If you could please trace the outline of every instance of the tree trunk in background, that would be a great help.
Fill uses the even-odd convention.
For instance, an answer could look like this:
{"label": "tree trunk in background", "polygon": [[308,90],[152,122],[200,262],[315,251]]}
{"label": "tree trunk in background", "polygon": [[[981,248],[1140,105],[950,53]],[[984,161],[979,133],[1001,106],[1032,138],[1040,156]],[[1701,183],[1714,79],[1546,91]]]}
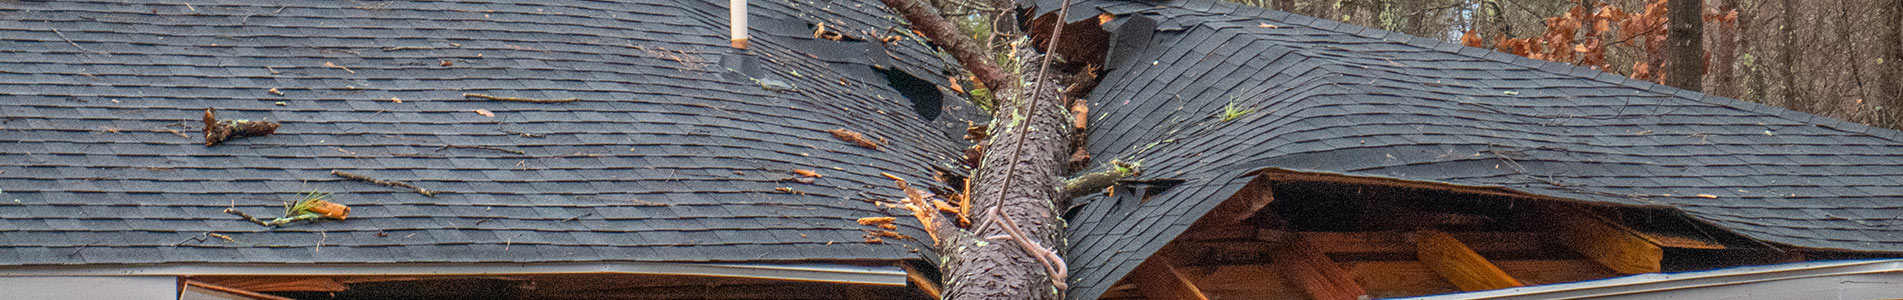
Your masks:
{"label": "tree trunk in background", "polygon": [[1665,58],[1665,84],[1687,90],[1701,91],[1704,69],[1702,23],[1703,0],[1673,0],[1668,3],[1668,35],[1664,52]]}
{"label": "tree trunk in background", "polygon": [[[1735,62],[1739,55],[1738,47],[1739,39],[1736,22],[1726,22],[1722,20],[1711,21],[1711,64],[1709,77],[1711,81],[1705,88],[1705,93],[1732,98],[1739,98],[1736,74],[1734,70]],[[1722,13],[1731,11],[1737,7],[1737,0],[1716,0],[1717,11]]]}
{"label": "tree trunk in background", "polygon": [[1795,30],[1797,26],[1797,19],[1801,17],[1796,8],[1799,1],[1791,0],[1781,0],[1782,8],[1780,25],[1775,32],[1780,32],[1784,37],[1781,49],[1779,65],[1783,84],[1782,106],[1796,110],[1817,113],[1822,112],[1808,106],[1810,102],[1799,98],[1801,85],[1796,75],[1797,61],[1796,57],[1799,53],[1799,46]]}
{"label": "tree trunk in background", "polygon": [[1890,128],[1896,128],[1903,123],[1903,63],[1903,38],[1903,0],[1892,0],[1885,4],[1878,4],[1888,6],[1878,15],[1885,20],[1889,20],[1889,23],[1880,25],[1887,31],[1879,43],[1886,45],[1887,53],[1879,57],[1876,67],[1882,70],[1879,84],[1883,95],[1889,98],[1883,107],[1884,125]]}

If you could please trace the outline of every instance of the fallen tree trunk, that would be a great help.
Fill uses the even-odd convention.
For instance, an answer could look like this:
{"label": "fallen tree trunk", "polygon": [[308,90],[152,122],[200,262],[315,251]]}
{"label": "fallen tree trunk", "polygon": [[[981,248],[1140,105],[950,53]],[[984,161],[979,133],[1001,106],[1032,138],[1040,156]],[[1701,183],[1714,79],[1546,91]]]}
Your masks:
{"label": "fallen tree trunk", "polygon": [[[1066,268],[1056,249],[1063,249],[1062,221],[1059,217],[1060,190],[1070,151],[1070,119],[1060,98],[1059,84],[1046,84],[1035,95],[1042,101],[1033,101],[1033,92],[1016,93],[999,111],[991,137],[985,143],[985,151],[970,192],[973,229],[940,235],[946,237],[938,247],[940,254],[948,257],[943,269],[946,299],[1061,299]],[[1036,76],[1034,71],[1026,71],[1027,76]]]}
{"label": "fallen tree trunk", "polygon": [[1067,268],[1058,252],[1064,244],[1060,205],[1063,201],[1061,190],[1071,151],[1072,116],[1067,109],[1062,89],[1069,85],[1067,74],[1042,72],[1049,67],[1049,61],[1027,49],[1021,50],[1019,61],[1028,62],[1020,74],[1006,74],[989,60],[993,56],[928,7],[914,0],[881,0],[911,22],[911,26],[942,47],[1000,97],[988,137],[978,149],[985,149],[965,197],[971,203],[960,211],[970,212],[971,228],[961,228],[948,219],[925,215],[918,217],[934,235],[936,251],[946,259],[941,265],[944,299],[1063,299]]}

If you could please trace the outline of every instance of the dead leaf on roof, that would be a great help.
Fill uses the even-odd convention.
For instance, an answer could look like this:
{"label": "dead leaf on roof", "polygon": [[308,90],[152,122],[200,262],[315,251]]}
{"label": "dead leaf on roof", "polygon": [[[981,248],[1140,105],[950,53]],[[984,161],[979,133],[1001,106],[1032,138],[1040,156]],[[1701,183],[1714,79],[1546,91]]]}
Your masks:
{"label": "dead leaf on roof", "polygon": [[1697,194],[1696,196],[1701,198],[1714,199],[1718,198],[1718,196],[1709,194]]}
{"label": "dead leaf on roof", "polygon": [[325,67],[332,68],[340,69],[352,74],[357,73],[353,70],[349,69],[349,68],[337,65],[332,62],[327,62],[323,63]]}
{"label": "dead leaf on roof", "polygon": [[486,109],[475,109],[474,112],[484,116],[487,117],[494,117],[495,115],[494,113]]}
{"label": "dead leaf on roof", "polygon": [[861,147],[874,150],[878,150],[879,144],[867,138],[863,134],[853,131],[841,128],[842,129],[826,130],[840,140],[854,143]]}
{"label": "dead leaf on roof", "polygon": [[777,191],[794,194],[799,195],[806,195],[806,193],[801,191],[796,190],[792,188],[786,187],[779,187],[774,189]]}
{"label": "dead leaf on roof", "polygon": [[822,175],[814,171],[810,170],[798,169],[794,169],[793,173],[803,176],[818,178],[824,177]]}

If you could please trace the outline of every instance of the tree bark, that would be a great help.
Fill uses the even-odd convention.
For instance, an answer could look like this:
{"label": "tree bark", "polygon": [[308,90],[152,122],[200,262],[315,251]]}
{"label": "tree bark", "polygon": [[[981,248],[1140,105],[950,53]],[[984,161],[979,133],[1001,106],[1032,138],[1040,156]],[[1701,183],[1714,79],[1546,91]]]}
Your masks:
{"label": "tree bark", "polygon": [[1781,75],[1784,87],[1782,95],[1784,107],[1788,107],[1820,115],[1824,112],[1811,106],[1815,103],[1801,99],[1800,81],[1797,77],[1797,58],[1799,50],[1797,35],[1797,18],[1801,17],[1797,10],[1798,1],[1792,0],[1783,0],[1780,25],[1777,31],[1784,35],[1780,58]]}
{"label": "tree bark", "polygon": [[1881,56],[1876,66],[1882,71],[1881,79],[1879,84],[1883,94],[1889,97],[1887,104],[1882,108],[1885,112],[1885,127],[1896,129],[1903,125],[1903,63],[1903,38],[1903,0],[1893,0],[1881,5],[1888,6],[1878,15],[1890,22],[1882,25],[1886,35],[1880,40],[1879,44],[1887,44],[1887,53]]}
{"label": "tree bark", "polygon": [[[1070,121],[1062,104],[1059,81],[1052,81],[1039,90],[1035,107],[1025,103],[1033,99],[1032,93],[1018,93],[1000,109],[991,137],[985,144],[985,152],[971,191],[974,230],[951,234],[939,247],[941,254],[950,258],[942,268],[946,275],[945,299],[1062,299],[1062,289],[1057,282],[1065,270],[1061,259],[1041,263],[1036,257],[1039,253],[1063,249],[1062,225],[1058,215],[1059,189],[1069,153]],[[1028,241],[1020,241],[992,238],[1012,235],[1007,232],[1014,225]],[[1037,66],[1027,63],[1024,74],[1035,77]],[[1029,55],[1025,61],[1036,61],[1042,55]]]}
{"label": "tree bark", "polygon": [[[1737,90],[1737,78],[1734,66],[1739,53],[1737,45],[1739,41],[1736,21],[1728,22],[1721,20],[1712,22],[1711,48],[1710,84],[1704,88],[1706,93],[1731,98],[1736,98],[1740,96]],[[1717,9],[1721,15],[1735,9],[1737,5],[1737,0],[1716,0]]]}
{"label": "tree bark", "polygon": [[1701,91],[1704,72],[1702,24],[1703,0],[1673,0],[1668,3],[1668,34],[1664,53],[1666,57],[1665,76],[1667,85],[1694,91]]}
{"label": "tree bark", "polygon": [[979,80],[995,93],[1011,90],[1016,87],[1012,84],[1013,78],[993,63],[988,51],[980,44],[965,37],[957,27],[940,16],[935,10],[920,2],[912,0],[881,0],[887,7],[891,8],[907,19],[911,28],[922,33],[934,43],[947,51]]}
{"label": "tree bark", "polygon": [[[881,0],[909,20],[912,26],[949,52],[996,92],[998,103],[988,140],[982,143],[983,154],[968,193],[971,229],[959,228],[944,218],[920,217],[938,240],[934,247],[945,260],[940,267],[945,277],[943,297],[949,299],[1063,299],[1067,268],[1057,251],[1063,249],[1062,222],[1059,216],[1060,190],[1071,144],[1072,120],[1065,107],[1062,88],[1069,85],[1068,76],[1059,72],[1043,73],[1039,64],[1043,57],[1026,46],[1019,55],[1026,64],[1016,76],[1005,74],[988,60],[991,54],[963,35],[954,26],[914,0]],[[1044,82],[1040,84],[1010,85],[1014,82]],[[1002,77],[986,79],[988,73]]]}

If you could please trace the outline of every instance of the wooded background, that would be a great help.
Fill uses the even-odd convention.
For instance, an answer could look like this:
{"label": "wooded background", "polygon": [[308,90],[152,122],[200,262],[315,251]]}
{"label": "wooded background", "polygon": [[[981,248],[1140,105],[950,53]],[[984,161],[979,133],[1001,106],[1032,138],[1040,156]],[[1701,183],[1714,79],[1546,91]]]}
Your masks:
{"label": "wooded background", "polygon": [[[1887,128],[1903,129],[1903,70],[1896,63],[1903,58],[1903,0],[1702,0],[1702,55],[1707,55],[1702,82],[1694,86],[1671,84],[1723,96]],[[1498,38],[1535,38],[1549,34],[1549,24],[1584,2],[1585,13],[1592,14],[1609,7],[1636,16],[1645,13],[1649,4],[1663,4],[1663,1],[1629,0],[1229,0],[1236,2],[1408,34],[1458,41],[1470,30],[1484,39],[1480,46],[1495,49]],[[1636,62],[1665,59],[1660,52],[1641,49],[1644,45],[1606,47],[1604,58],[1607,71],[1631,77]],[[1582,42],[1591,31],[1582,28],[1577,34]],[[1680,7],[1691,3],[1673,3],[1654,7]],[[1566,62],[1581,63],[1575,58]]]}

